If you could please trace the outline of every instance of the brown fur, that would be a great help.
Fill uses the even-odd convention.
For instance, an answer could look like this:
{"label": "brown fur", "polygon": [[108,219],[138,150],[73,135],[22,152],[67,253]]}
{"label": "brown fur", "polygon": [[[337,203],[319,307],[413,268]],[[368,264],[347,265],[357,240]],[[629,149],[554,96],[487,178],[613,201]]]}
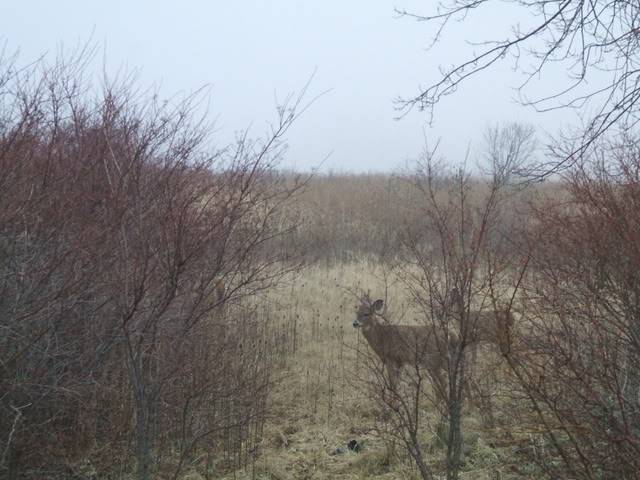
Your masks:
{"label": "brown fur", "polygon": [[508,348],[514,320],[513,314],[508,310],[500,310],[496,312],[489,311],[483,312],[470,312],[469,320],[473,330],[469,334],[468,345],[475,345],[481,343],[489,343],[498,346],[503,353]]}
{"label": "brown fur", "polygon": [[386,367],[391,388],[394,390],[403,365],[420,365],[426,368],[441,389],[445,386],[442,373],[447,367],[448,345],[456,341],[453,335],[449,337],[449,344],[445,343],[436,333],[435,328],[428,326],[388,325],[383,324],[379,312],[382,308],[382,300],[378,300],[372,304],[365,296],[358,310],[354,326],[361,326],[364,337]]}
{"label": "brown fur", "polygon": [[[404,365],[420,365],[426,368],[439,388],[444,390],[445,386],[443,374],[447,367],[449,349],[455,346],[458,341],[457,335],[450,331],[446,342],[442,337],[442,333],[432,326],[387,325],[383,323],[381,312],[384,304],[381,299],[372,303],[365,295],[358,309],[353,325],[362,327],[363,335],[377,356],[381,359],[387,370],[391,387],[395,388],[401,369]],[[495,344],[502,347],[513,323],[513,315],[509,312],[472,312],[469,317],[473,330],[469,333],[467,345],[475,345],[484,342]]]}

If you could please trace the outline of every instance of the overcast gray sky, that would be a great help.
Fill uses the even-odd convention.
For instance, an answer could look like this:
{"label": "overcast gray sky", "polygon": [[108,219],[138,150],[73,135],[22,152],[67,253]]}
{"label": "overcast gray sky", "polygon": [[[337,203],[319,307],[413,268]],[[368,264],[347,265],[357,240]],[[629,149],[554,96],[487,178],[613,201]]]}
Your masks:
{"label": "overcast gray sky", "polygon": [[[425,134],[431,143],[441,138],[440,153],[452,160],[460,160],[469,144],[479,150],[483,131],[487,124],[514,120],[531,123],[541,130],[553,131],[574,121],[568,112],[538,114],[515,104],[513,88],[519,80],[506,63],[475,78],[436,108],[434,128],[426,127],[426,114],[415,111],[397,121],[393,98],[417,94],[419,88],[437,79],[439,65],[448,65],[473,51],[464,41],[485,39],[487,34],[499,31],[498,25],[518,14],[501,5],[465,24],[456,25],[435,49],[427,51],[433,31],[427,24],[397,18],[393,6],[426,12],[432,1],[334,0],[312,1],[290,0],[133,1],[25,0],[0,3],[0,35],[6,40],[9,50],[19,48],[24,62],[46,52],[54,53],[61,44],[68,48],[91,38],[105,49],[107,70],[115,73],[119,68],[136,69],[142,85],[160,85],[162,94],[186,93],[205,85],[211,85],[211,113],[217,117],[217,136],[222,144],[230,140],[235,132],[251,124],[254,134],[260,134],[274,117],[275,98],[300,89],[317,68],[309,96],[331,88],[291,129],[286,166],[309,170],[332,151],[322,170],[379,171],[390,170],[417,156],[423,147]],[[546,78],[549,84],[557,79]]]}

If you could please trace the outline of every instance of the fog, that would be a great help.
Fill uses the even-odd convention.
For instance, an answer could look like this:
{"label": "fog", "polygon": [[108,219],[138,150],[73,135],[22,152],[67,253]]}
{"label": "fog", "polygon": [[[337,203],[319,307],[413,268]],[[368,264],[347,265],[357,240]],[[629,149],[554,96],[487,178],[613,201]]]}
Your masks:
{"label": "fog", "polygon": [[[229,142],[237,131],[250,125],[253,135],[261,134],[275,118],[275,105],[289,93],[299,91],[313,75],[306,97],[309,101],[321,93],[288,134],[290,149],[282,166],[306,171],[320,165],[323,171],[391,171],[417,157],[425,144],[440,141],[440,154],[452,161],[460,161],[471,146],[472,160],[480,155],[484,128],[498,122],[516,121],[534,124],[542,136],[576,121],[569,111],[542,114],[516,104],[516,87],[523,78],[514,74],[508,61],[475,77],[437,107],[430,125],[427,113],[414,110],[401,115],[393,99],[416,95],[421,87],[438,80],[439,67],[468,57],[476,47],[467,42],[484,40],[489,35],[509,31],[500,26],[518,15],[502,5],[462,24],[454,24],[438,45],[428,50],[435,31],[431,25],[398,16],[393,8],[424,11],[428,2],[341,1],[303,2],[292,0],[266,1],[250,0],[229,2],[183,1],[94,2],[25,0],[0,4],[0,34],[8,51],[19,49],[22,62],[46,55],[54,57],[61,48],[66,51],[89,41],[99,46],[94,63],[112,77],[124,71],[135,71],[140,85],[156,87],[162,96],[168,98],[208,86],[209,111],[215,119],[215,138],[222,144]],[[562,72],[545,76],[545,86],[561,80]]]}

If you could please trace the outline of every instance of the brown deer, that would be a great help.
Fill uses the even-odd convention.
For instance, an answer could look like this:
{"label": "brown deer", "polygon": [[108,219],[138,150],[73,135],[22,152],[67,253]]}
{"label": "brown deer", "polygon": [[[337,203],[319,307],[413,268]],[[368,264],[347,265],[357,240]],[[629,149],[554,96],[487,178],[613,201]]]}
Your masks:
{"label": "brown deer", "polygon": [[353,322],[354,328],[362,328],[363,335],[373,350],[382,361],[387,371],[391,390],[394,391],[403,365],[421,365],[427,368],[437,387],[443,392],[446,385],[442,372],[446,370],[449,347],[454,345],[457,340],[453,334],[446,343],[440,338],[435,329],[429,326],[392,325],[384,324],[382,315],[384,302],[381,298],[372,303],[365,294],[357,311],[356,318]]}
{"label": "brown deer", "polygon": [[450,293],[451,301],[451,312],[458,321],[458,326],[465,326],[465,330],[460,332],[460,336],[465,339],[465,345],[473,346],[474,360],[475,358],[475,347],[481,343],[486,343],[493,344],[499,347],[502,353],[509,347],[510,341],[510,337],[514,323],[514,319],[510,306],[506,308],[500,308],[494,304],[494,310],[472,310],[468,309],[458,289],[454,288]]}
{"label": "brown deer", "polygon": [[[354,328],[362,328],[363,335],[373,350],[381,360],[386,368],[391,388],[394,392],[403,365],[420,365],[425,367],[434,381],[437,393],[444,394],[446,386],[443,374],[447,368],[449,352],[453,352],[460,342],[458,334],[449,331],[445,341],[442,334],[435,326],[388,325],[384,323],[383,311],[384,302],[381,298],[372,303],[366,294],[362,299],[353,324]],[[477,312],[471,311],[468,316],[471,328],[464,344],[469,345],[485,342],[501,345],[505,329],[512,324],[513,318],[510,312]]]}

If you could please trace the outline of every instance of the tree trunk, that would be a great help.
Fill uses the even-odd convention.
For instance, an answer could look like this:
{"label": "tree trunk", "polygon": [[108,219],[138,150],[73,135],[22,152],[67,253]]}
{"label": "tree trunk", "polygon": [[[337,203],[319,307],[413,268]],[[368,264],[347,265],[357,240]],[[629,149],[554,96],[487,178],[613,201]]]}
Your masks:
{"label": "tree trunk", "polygon": [[136,393],[136,400],[135,404],[136,410],[136,448],[137,470],[137,476],[138,480],[150,480],[151,450],[150,425],[150,414],[144,388],[140,389],[137,384],[135,387]]}
{"label": "tree trunk", "polygon": [[462,350],[459,354],[459,360],[458,364],[451,373],[449,394],[448,417],[447,456],[446,454],[447,472],[447,480],[457,480],[459,476],[459,472],[461,465],[462,448],[463,440],[461,424],[462,414],[462,405],[465,387],[465,360],[464,356],[465,352]]}
{"label": "tree trunk", "polygon": [[457,480],[461,464],[462,443],[461,416],[462,410],[459,400],[453,398],[449,410],[449,426],[447,446],[447,480]]}
{"label": "tree trunk", "polygon": [[152,469],[156,402],[157,397],[151,389],[144,377],[145,368],[143,359],[138,358],[133,360],[137,365],[131,369],[131,378],[135,399],[136,429],[136,437],[135,441],[136,445],[137,475],[138,480],[151,480],[152,476]]}

